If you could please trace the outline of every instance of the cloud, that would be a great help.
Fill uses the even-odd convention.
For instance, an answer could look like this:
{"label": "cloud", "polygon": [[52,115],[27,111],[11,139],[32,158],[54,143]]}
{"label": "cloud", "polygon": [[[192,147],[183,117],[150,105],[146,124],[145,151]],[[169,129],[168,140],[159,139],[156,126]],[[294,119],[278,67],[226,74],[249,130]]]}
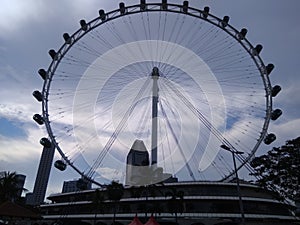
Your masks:
{"label": "cloud", "polygon": [[[98,169],[97,168],[97,173],[101,174],[102,177],[100,179],[104,180],[105,184],[110,182],[108,181],[115,180],[122,182],[124,181],[124,171],[125,167],[119,168],[118,169],[109,167],[102,167]],[[105,180],[103,179],[107,179]],[[120,169],[122,170],[119,170]]]}
{"label": "cloud", "polygon": [[41,153],[42,147],[39,143],[39,138],[44,134],[43,130],[36,129],[35,127],[27,124],[23,124],[23,128],[27,135],[26,137],[12,137],[0,136],[0,156],[1,160],[0,167],[0,171],[6,170],[11,171],[16,171],[19,173],[24,174],[28,176],[27,183],[27,189],[31,190],[33,188],[34,178],[34,174],[36,173],[38,165],[38,161]]}
{"label": "cloud", "polygon": [[[51,48],[57,48],[63,43],[62,32],[75,32],[79,27],[78,21],[83,18],[88,21],[98,16],[98,11],[101,7],[107,11],[117,8],[119,1],[94,0],[90,1],[79,0],[55,2],[51,1],[33,0],[20,1],[14,0],[2,0],[0,10],[0,50],[1,54],[0,63],[0,117],[10,121],[15,121],[14,125],[23,130],[27,134],[21,138],[0,137],[1,169],[17,170],[26,173],[29,182],[33,183],[34,178],[38,164],[41,148],[38,142],[43,135],[47,135],[44,127],[39,127],[32,119],[32,115],[41,112],[41,105],[35,101],[31,94],[34,89],[40,89],[43,84],[36,73],[38,67],[46,67],[50,61],[47,51]],[[274,62],[276,67],[271,76],[272,84],[282,84],[283,90],[274,100],[274,107],[283,109],[283,115],[276,121],[271,121],[269,132],[274,132],[277,136],[277,140],[270,146],[261,145],[258,154],[273,146],[281,146],[288,139],[295,138],[299,133],[299,113],[300,103],[297,97],[299,77],[294,71],[298,64],[299,49],[298,45],[299,35],[299,15],[297,11],[299,4],[298,0],[287,3],[281,2],[274,4],[270,0],[263,3],[258,0],[245,3],[229,0],[225,2],[219,1],[207,1],[191,0],[190,5],[201,9],[205,5],[210,5],[212,13],[220,17],[228,14],[231,18],[229,22],[238,28],[249,27],[247,36],[252,43],[262,43],[264,47],[262,56],[267,62]],[[78,176],[70,171],[63,173],[52,171],[50,185],[50,192],[59,192],[63,181]],[[237,101],[230,104],[233,109],[240,109],[241,116],[237,120],[241,129],[246,129],[248,125],[243,113],[247,110]],[[231,133],[238,139],[245,141],[238,129],[233,129],[237,133]],[[134,1],[125,1],[126,5],[138,3],[139,0]],[[178,0],[170,0],[171,3],[183,4]],[[73,149],[74,145],[67,143],[66,148]],[[70,125],[73,118],[68,118],[65,122]],[[253,124],[250,132],[258,132]],[[125,146],[116,145],[116,153],[120,148]],[[109,174],[111,170],[107,169],[104,173]],[[174,161],[180,161],[178,156]],[[63,105],[65,101],[59,101]],[[108,135],[102,135],[107,139]]]}
{"label": "cloud", "polygon": [[40,111],[40,104],[36,103],[34,99],[31,94],[32,92],[32,83],[30,79],[28,79],[28,74],[25,72],[21,72],[9,65],[4,66],[0,67],[0,94],[1,98],[0,109],[0,116],[9,120],[15,121],[26,122],[32,121],[32,117],[34,113]]}
{"label": "cloud", "polygon": [[[6,40],[10,38],[19,38],[18,35],[29,33],[42,26],[50,30],[55,27],[59,30],[57,22],[64,24],[70,24],[72,28],[79,27],[79,21],[83,16],[88,20],[95,18],[98,14],[98,9],[102,8],[110,10],[113,4],[109,1],[101,1],[100,3],[96,0],[86,1],[82,0],[66,1],[61,1],[57,4],[58,2],[39,0],[28,0],[24,1],[12,0],[2,0],[0,10],[0,28],[1,30],[0,37]],[[114,6],[118,7],[118,3],[116,0]]]}
{"label": "cloud", "polygon": [[[29,137],[28,139],[20,138],[10,138],[2,136],[0,136],[1,144],[1,151],[0,155],[2,160],[12,164],[13,163],[22,163],[30,160],[33,156],[38,154],[41,148],[41,147],[37,141],[32,142],[33,140]],[[31,136],[33,134],[29,134],[30,137]]]}
{"label": "cloud", "polygon": [[300,101],[300,99],[296,96],[299,91],[299,83],[297,82],[290,81],[290,83],[286,83],[282,85],[282,89],[280,93],[274,99],[273,97],[273,102],[274,108],[281,108],[283,112],[283,115],[277,120],[280,121],[288,121],[291,119],[295,119],[299,117]]}
{"label": "cloud", "polygon": [[25,29],[23,28],[29,25],[27,24],[33,20],[37,20],[40,17],[42,16],[42,1],[29,0],[27,1],[7,0],[3,0],[2,2],[1,0],[0,15],[0,20],[1,36],[6,35],[9,33],[20,32],[20,30]]}
{"label": "cloud", "polygon": [[0,151],[1,165],[0,170],[16,171],[28,176],[27,181],[30,184],[25,188],[31,189],[34,182],[33,181],[35,172],[38,166],[38,161],[42,147],[39,143],[39,139],[47,133],[43,128],[38,126],[32,119],[33,114],[40,112],[41,105],[37,103],[31,95],[32,89],[32,83],[26,72],[21,72],[9,65],[2,65],[0,68],[0,93],[1,99],[0,108],[1,128],[5,129],[4,136],[0,134]]}
{"label": "cloud", "polygon": [[280,119],[278,119],[279,121],[270,125],[270,129],[269,130],[276,134],[277,139],[273,144],[272,142],[272,146],[276,146],[278,147],[285,144],[286,141],[289,140],[296,138],[300,136],[300,120],[299,118],[294,118],[296,119],[283,120],[285,121],[281,122]]}

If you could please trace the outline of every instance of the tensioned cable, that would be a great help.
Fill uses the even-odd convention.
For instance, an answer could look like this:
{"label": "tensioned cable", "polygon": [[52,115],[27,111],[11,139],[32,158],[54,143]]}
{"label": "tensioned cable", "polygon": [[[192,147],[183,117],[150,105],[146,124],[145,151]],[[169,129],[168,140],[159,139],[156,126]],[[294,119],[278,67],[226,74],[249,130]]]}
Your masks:
{"label": "tensioned cable", "polygon": [[159,103],[160,107],[164,118],[166,121],[169,128],[174,139],[179,150],[182,157],[187,168],[189,172],[190,177],[194,180],[192,181],[196,181],[196,179],[190,166],[191,165],[189,165],[183,150],[180,145],[179,142],[179,141],[167,116],[163,106],[162,105],[160,101]]}
{"label": "tensioned cable", "polygon": [[[114,24],[106,23],[100,26],[99,29],[93,29],[85,35],[85,39],[80,39],[61,62],[65,70],[61,71],[57,70],[54,78],[57,83],[67,84],[72,84],[78,80],[82,75],[81,71],[85,70],[94,58],[119,45],[128,43],[130,41],[148,40],[159,39],[164,41],[175,42],[187,48],[196,52],[209,66],[216,75],[221,86],[224,87],[225,101],[232,102],[245,107],[234,108],[227,112],[228,117],[231,116],[233,122],[239,119],[239,115],[250,115],[257,117],[259,111],[264,112],[265,110],[260,103],[256,103],[256,96],[261,96],[260,92],[254,93],[253,91],[258,87],[257,84],[251,83],[258,69],[251,64],[246,64],[246,58],[240,58],[244,55],[235,47],[238,43],[231,40],[229,35],[221,35],[220,29],[209,26],[203,26],[208,23],[198,18],[191,18],[183,14],[171,16],[169,11],[161,11],[153,13],[149,11],[145,11],[134,15],[130,15],[114,20]],[[57,123],[56,131],[57,138],[64,141],[65,134],[72,139],[72,127],[65,125],[63,127],[67,134],[60,133],[60,123],[66,121],[72,112],[72,108],[65,107],[63,98],[70,99],[73,93],[71,88],[61,90],[61,85],[50,90],[56,95],[51,95],[51,101],[59,106],[50,110],[51,116],[51,123]],[[187,82],[182,78],[176,67],[166,69],[168,65],[160,62],[161,69],[167,77],[181,84],[187,84],[186,92],[194,96],[195,89],[193,86],[189,87]],[[144,66],[132,67],[124,68],[124,73],[121,79],[115,79],[116,85],[111,84],[107,85],[106,91],[118,91],[122,84],[126,85],[130,81],[126,81],[134,72],[145,70]],[[244,132],[254,139],[259,123],[249,123],[250,128],[243,124],[237,126],[233,129],[242,134]],[[101,113],[106,114],[110,113],[110,104],[114,96],[108,94],[108,98],[103,98],[96,102],[103,106]],[[88,94],[89,88],[78,90],[79,94]],[[78,122],[83,124],[92,118],[85,118]],[[107,122],[104,130],[109,129],[111,124]],[[82,110],[88,105],[83,104],[78,106]],[[201,97],[193,96],[197,101],[201,102]],[[164,54],[168,51],[163,51],[160,58],[165,58]],[[102,70],[94,65],[91,69],[98,70]],[[236,95],[232,94],[235,90],[235,88],[239,88]],[[159,25],[152,23],[155,17]],[[203,99],[202,102],[208,106],[208,102]],[[252,107],[245,112],[242,108],[249,108]],[[213,82],[209,80],[203,80],[203,82]],[[66,152],[69,146],[63,148]],[[158,62],[150,61],[153,65]],[[122,58],[114,63],[118,64]],[[244,62],[239,63],[240,59]],[[145,53],[142,50],[140,54]],[[106,67],[114,65],[110,64]],[[70,147],[73,150],[77,149]],[[246,96],[245,98],[239,96]]]}
{"label": "tensioned cable", "polygon": [[[198,149],[198,150],[194,152],[192,157],[191,158],[192,162],[194,162],[195,167],[198,172],[202,176],[204,175],[198,171],[198,166],[196,166],[197,161],[198,163],[200,162],[196,160],[200,160],[196,157],[199,157],[197,153],[200,150],[197,148],[201,148],[200,149],[205,146],[199,146],[199,141],[196,148]],[[224,171],[220,170],[216,165],[215,163],[210,164],[218,171],[219,175],[223,176],[225,175]],[[203,133],[203,131],[199,138],[202,138],[204,142],[204,140],[208,140],[209,136],[205,136],[210,134]],[[231,170],[231,168],[227,162],[225,161],[220,160],[226,167],[229,173]],[[165,82],[160,83],[162,84],[161,88],[161,92],[165,93],[167,89],[167,86],[163,85],[164,83]],[[178,98],[174,98],[176,97],[176,95],[172,95],[169,97],[171,97],[173,101],[178,101]],[[172,109],[172,107],[169,107],[171,111],[173,118],[175,118],[177,117]],[[191,109],[189,108],[188,108],[189,110]],[[217,157],[219,157],[218,155]],[[163,80],[164,82],[164,79]]]}
{"label": "tensioned cable", "polygon": [[121,131],[124,127],[129,116],[132,112],[136,105],[136,104],[140,98],[143,94],[146,89],[146,86],[149,85],[148,79],[146,79],[146,80],[142,86],[138,93],[133,101],[134,104],[130,106],[129,107],[124,115],[122,119],[111,136],[95,161],[91,168],[87,174],[87,176],[91,178],[94,174],[96,170],[100,165],[108,152],[109,152],[110,148],[118,136]]}
{"label": "tensioned cable", "polygon": [[[233,145],[224,137],[223,136],[205,117],[205,116],[190,103],[174,85],[172,85],[168,79],[165,79],[166,83],[166,85],[172,89],[173,91],[192,112],[199,118],[208,129],[212,131],[212,132],[220,141],[220,142],[225,144],[232,149],[232,150],[237,151]],[[242,163],[245,163],[245,164],[245,167],[249,170],[247,171],[253,172],[253,168],[251,167],[249,163],[246,163],[245,162],[245,158],[243,156],[237,155],[236,154],[236,158]]]}
{"label": "tensioned cable", "polygon": [[[168,83],[168,79],[166,79],[166,85],[172,89],[172,90],[182,101],[199,119],[206,127],[209,130],[216,136],[221,143],[223,143],[228,146],[232,150],[237,151],[233,145],[214,127],[205,117],[197,108],[195,108],[193,104],[191,104],[185,96],[183,96],[181,92],[169,82]],[[238,157],[239,160],[243,163],[245,159],[242,157]]]}

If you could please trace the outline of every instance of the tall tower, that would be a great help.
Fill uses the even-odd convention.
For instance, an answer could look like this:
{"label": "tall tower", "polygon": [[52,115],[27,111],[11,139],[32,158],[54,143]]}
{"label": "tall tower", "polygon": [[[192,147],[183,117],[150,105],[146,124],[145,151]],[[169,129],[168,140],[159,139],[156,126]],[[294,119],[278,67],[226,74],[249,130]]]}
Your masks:
{"label": "tall tower", "polygon": [[28,195],[27,203],[31,205],[38,205],[44,202],[44,200],[46,193],[49,177],[52,164],[54,155],[55,148],[52,144],[51,147],[44,147],[42,153],[35,182],[34,189],[32,195]]}
{"label": "tall tower", "polygon": [[172,174],[164,173],[162,167],[157,167],[157,160],[158,138],[158,107],[159,91],[158,84],[159,74],[159,70],[157,67],[153,67],[151,76],[153,81],[152,94],[152,123],[151,146],[151,165],[149,165],[149,155],[147,150],[142,140],[135,140],[127,156],[126,169],[126,176],[125,185],[130,185],[136,186],[147,185],[160,182],[178,182],[177,178],[173,178]]}
{"label": "tall tower", "polygon": [[158,111],[158,87],[159,69],[156,67],[154,67],[152,71],[153,86],[152,89],[152,131],[151,150],[151,164],[152,166],[156,166],[157,162],[157,147],[158,143],[157,138],[158,117],[157,119]]}

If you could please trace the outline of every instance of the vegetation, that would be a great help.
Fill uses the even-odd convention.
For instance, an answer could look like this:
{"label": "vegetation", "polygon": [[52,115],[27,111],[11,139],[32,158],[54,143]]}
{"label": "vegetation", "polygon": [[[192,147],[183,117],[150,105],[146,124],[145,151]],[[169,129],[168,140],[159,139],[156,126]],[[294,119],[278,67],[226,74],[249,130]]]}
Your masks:
{"label": "vegetation", "polygon": [[115,224],[115,221],[117,209],[117,203],[122,197],[124,193],[124,188],[122,184],[115,181],[112,181],[107,187],[107,191],[108,199],[112,201],[114,204],[114,209],[113,224]]}
{"label": "vegetation", "polygon": [[6,201],[12,201],[12,202],[16,201],[20,198],[19,194],[21,190],[22,191],[25,189],[20,189],[17,185],[18,181],[17,179],[16,172],[9,172],[5,171],[3,177],[0,178],[0,203],[2,203]]}
{"label": "vegetation", "polygon": [[251,162],[251,166],[254,168],[255,172],[250,174],[259,177],[257,184],[263,187],[267,188],[270,186],[275,187],[279,192],[282,197],[287,198],[294,200],[299,199],[300,195],[300,187],[299,183],[300,175],[300,137],[292,140],[286,141],[286,144],[280,147],[275,147],[264,155],[254,158]]}
{"label": "vegetation", "polygon": [[179,191],[175,188],[173,188],[171,189],[165,193],[165,197],[171,197],[168,203],[168,208],[170,212],[175,214],[175,219],[177,224],[177,214],[179,213],[183,213],[184,209],[184,200],[183,202],[184,197],[184,193],[183,191]]}
{"label": "vegetation", "polygon": [[104,201],[105,199],[103,193],[98,189],[96,189],[95,192],[95,194],[92,200],[92,211],[93,209],[95,213],[94,224],[96,223],[97,215],[99,213],[104,213],[105,208]]}
{"label": "vegetation", "polygon": [[161,189],[157,188],[159,184],[150,184],[152,185],[141,186],[130,188],[131,197],[134,198],[139,198],[143,197],[145,198],[145,202],[138,204],[138,212],[144,212],[145,214],[145,218],[147,218],[147,214],[149,213],[153,214],[157,213],[161,213],[162,209],[162,208],[158,201],[149,200],[149,197],[154,197],[161,196],[165,195],[159,190]]}

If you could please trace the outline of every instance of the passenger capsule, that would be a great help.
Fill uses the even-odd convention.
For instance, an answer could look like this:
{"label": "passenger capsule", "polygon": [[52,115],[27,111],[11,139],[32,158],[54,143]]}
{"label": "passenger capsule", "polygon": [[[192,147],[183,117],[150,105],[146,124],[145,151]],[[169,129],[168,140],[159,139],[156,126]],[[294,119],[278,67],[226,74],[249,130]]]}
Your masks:
{"label": "passenger capsule", "polygon": [[255,46],[251,51],[253,56],[258,56],[260,53],[263,47],[262,45],[258,44],[257,46],[256,44],[256,48]]}
{"label": "passenger capsule", "polygon": [[271,120],[275,120],[279,118],[282,114],[282,110],[278,109],[274,109],[276,110],[272,111],[271,118]]}
{"label": "passenger capsule", "polygon": [[119,4],[119,8],[120,12],[122,15],[125,14],[126,10],[124,2],[120,2]]}
{"label": "passenger capsule", "polygon": [[266,68],[266,74],[269,75],[272,71],[274,68],[274,64],[271,64],[271,63],[267,65]]}
{"label": "passenger capsule", "polygon": [[226,27],[228,25],[229,21],[229,16],[224,16],[222,21],[221,22],[222,27]]}
{"label": "passenger capsule", "polygon": [[276,138],[275,134],[271,133],[269,134],[265,137],[264,142],[267,146],[268,145],[275,141],[276,139]]}
{"label": "passenger capsule", "polygon": [[44,120],[42,116],[40,114],[36,114],[33,116],[33,120],[36,121],[39,125],[43,125],[44,124]]}
{"label": "passenger capsule", "polygon": [[146,1],[144,0],[140,0],[140,8],[142,11],[146,10]]}
{"label": "passenger capsule", "polygon": [[37,99],[37,101],[41,102],[43,100],[43,96],[40,91],[36,90],[31,94]]}
{"label": "passenger capsule", "polygon": [[87,31],[88,27],[88,26],[85,20],[81,19],[83,20],[80,20],[80,23],[82,30]]}
{"label": "passenger capsule", "polygon": [[204,6],[204,9],[202,13],[202,17],[206,19],[208,16],[210,9],[207,5],[205,8]]}
{"label": "passenger capsule", "polygon": [[64,39],[67,44],[70,44],[71,42],[71,38],[68,33],[64,33],[63,36]]}
{"label": "passenger capsule", "polygon": [[187,13],[188,11],[189,2],[188,1],[184,1],[183,4],[183,8],[182,9],[184,13]]}
{"label": "passenger capsule", "polygon": [[167,0],[162,0],[161,10],[162,9],[163,10],[167,10],[168,8]]}
{"label": "passenger capsule", "polygon": [[61,160],[57,160],[54,164],[55,168],[59,169],[60,171],[64,171],[65,170],[67,166],[65,162]]}
{"label": "passenger capsule", "polygon": [[56,60],[57,56],[57,54],[55,50],[54,49],[50,49],[52,50],[48,50],[50,51],[48,52],[50,56],[53,60]]}
{"label": "passenger capsule", "polygon": [[39,69],[38,72],[39,76],[40,75],[43,80],[46,80],[47,74],[47,72],[43,69]]}
{"label": "passenger capsule", "polygon": [[103,21],[106,19],[106,15],[104,10],[102,9],[100,9],[99,12],[100,19]]}
{"label": "passenger capsule", "polygon": [[40,139],[40,144],[47,148],[50,148],[52,145],[51,141],[47,138],[44,137]]}
{"label": "passenger capsule", "polygon": [[246,28],[242,28],[241,30],[237,35],[238,39],[243,40],[245,38],[248,31]]}
{"label": "passenger capsule", "polygon": [[271,93],[272,97],[278,96],[276,95],[281,91],[281,87],[278,85],[274,85],[276,86],[272,87]]}

